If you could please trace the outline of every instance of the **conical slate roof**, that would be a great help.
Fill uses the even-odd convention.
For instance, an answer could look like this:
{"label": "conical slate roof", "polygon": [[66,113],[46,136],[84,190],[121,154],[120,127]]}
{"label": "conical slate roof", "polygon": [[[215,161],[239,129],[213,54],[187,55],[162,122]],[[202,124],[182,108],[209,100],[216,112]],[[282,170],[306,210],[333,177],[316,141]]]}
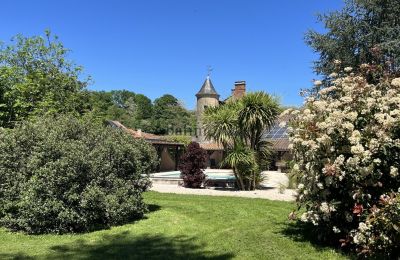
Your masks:
{"label": "conical slate roof", "polygon": [[198,97],[204,95],[212,95],[219,96],[219,95],[216,91],[211,81],[209,76],[208,75],[200,90],[196,95]]}

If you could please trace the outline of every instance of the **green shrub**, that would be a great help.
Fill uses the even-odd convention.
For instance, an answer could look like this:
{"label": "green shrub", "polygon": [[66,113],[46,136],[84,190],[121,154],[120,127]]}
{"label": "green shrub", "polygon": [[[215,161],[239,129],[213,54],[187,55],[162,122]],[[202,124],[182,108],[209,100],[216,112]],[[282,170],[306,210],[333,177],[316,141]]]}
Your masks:
{"label": "green shrub", "polygon": [[142,198],[142,194],[150,185],[148,174],[154,168],[156,160],[156,153],[153,147],[144,141],[136,139],[121,131],[99,125],[87,119],[80,120],[67,116],[57,118],[42,118],[33,123],[27,122],[18,125],[15,129],[9,130],[4,129],[0,130],[0,179],[0,224],[12,230],[20,230],[30,233],[46,233],[53,232],[58,233],[87,231],[124,223],[131,220],[142,216],[146,211],[146,206]]}

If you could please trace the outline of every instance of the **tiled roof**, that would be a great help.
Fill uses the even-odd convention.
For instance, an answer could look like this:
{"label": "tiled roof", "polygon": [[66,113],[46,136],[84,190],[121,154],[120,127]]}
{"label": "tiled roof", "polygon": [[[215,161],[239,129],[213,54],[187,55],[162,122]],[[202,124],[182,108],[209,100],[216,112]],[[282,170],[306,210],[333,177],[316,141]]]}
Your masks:
{"label": "tiled roof", "polygon": [[289,151],[289,147],[288,149],[289,143],[289,139],[287,138],[281,138],[279,139],[267,139],[267,141],[271,143],[274,151]]}
{"label": "tiled roof", "polygon": [[118,121],[110,121],[112,120],[108,121],[111,126],[117,128],[124,130],[135,138],[142,138],[149,142],[153,144],[176,145],[182,146],[184,145],[183,143],[175,142],[167,140],[164,136],[161,136],[149,133],[144,132],[140,130],[134,130],[126,127]]}
{"label": "tiled roof", "polygon": [[200,143],[200,147],[206,150],[212,150],[216,151],[220,150],[224,150],[223,146],[217,143],[207,143],[203,142],[205,143]]}

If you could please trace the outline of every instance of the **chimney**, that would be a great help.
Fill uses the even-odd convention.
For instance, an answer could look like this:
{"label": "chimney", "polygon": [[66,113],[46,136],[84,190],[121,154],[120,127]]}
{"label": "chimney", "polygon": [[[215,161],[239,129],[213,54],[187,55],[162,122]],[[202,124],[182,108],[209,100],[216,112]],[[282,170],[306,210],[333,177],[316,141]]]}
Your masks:
{"label": "chimney", "polygon": [[234,89],[232,89],[232,96],[235,98],[239,98],[243,97],[246,91],[246,82],[244,81],[236,81],[235,84]]}

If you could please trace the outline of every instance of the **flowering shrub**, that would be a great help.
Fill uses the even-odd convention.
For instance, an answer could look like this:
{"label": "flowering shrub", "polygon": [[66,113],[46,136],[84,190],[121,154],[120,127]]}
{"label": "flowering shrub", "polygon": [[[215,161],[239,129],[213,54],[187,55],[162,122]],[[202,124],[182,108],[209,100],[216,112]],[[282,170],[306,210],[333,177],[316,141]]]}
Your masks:
{"label": "flowering shrub", "polygon": [[[399,174],[400,160],[400,78],[391,78],[387,76],[374,84],[369,84],[362,74],[354,75],[349,67],[340,73],[331,73],[331,85],[307,96],[303,110],[288,110],[284,112],[292,114],[291,145],[296,163],[292,169],[299,175],[298,196],[297,201],[299,205],[305,207],[306,211],[301,217],[301,221],[310,222],[315,226],[321,239],[329,240],[333,239],[343,247],[354,248],[359,254],[399,255],[400,235],[400,201],[399,196],[400,178]],[[369,65],[362,65],[362,69],[366,70]],[[317,81],[317,86],[322,83]]]}

